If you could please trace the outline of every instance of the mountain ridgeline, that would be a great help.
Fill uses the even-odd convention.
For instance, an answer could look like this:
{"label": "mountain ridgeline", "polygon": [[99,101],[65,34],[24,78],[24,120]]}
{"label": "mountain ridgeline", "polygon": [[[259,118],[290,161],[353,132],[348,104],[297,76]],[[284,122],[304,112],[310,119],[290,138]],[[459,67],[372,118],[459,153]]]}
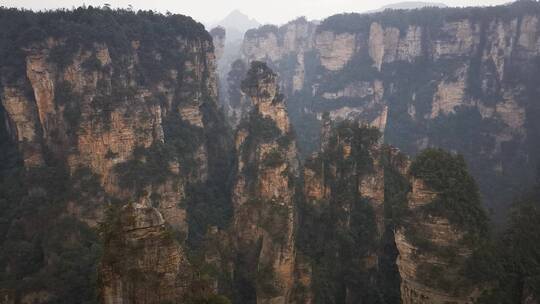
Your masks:
{"label": "mountain ridgeline", "polygon": [[[538,303],[540,297],[538,188],[517,202],[505,233],[495,235],[481,200],[491,193],[484,183],[492,182],[501,190],[515,191],[507,183],[513,171],[526,186],[534,151],[533,105],[536,46],[536,3],[521,2],[511,6],[486,9],[431,9],[330,17],[319,25],[300,19],[281,28],[267,26],[246,32],[243,50],[245,58],[232,63],[225,92],[219,92],[216,57],[222,55],[226,32],[219,28],[208,33],[203,26],[186,16],[140,11],[89,7],[36,13],[0,7],[0,303],[209,304],[289,304]],[[510,160],[501,156],[506,149],[517,149]],[[387,141],[415,154],[412,159]]]}

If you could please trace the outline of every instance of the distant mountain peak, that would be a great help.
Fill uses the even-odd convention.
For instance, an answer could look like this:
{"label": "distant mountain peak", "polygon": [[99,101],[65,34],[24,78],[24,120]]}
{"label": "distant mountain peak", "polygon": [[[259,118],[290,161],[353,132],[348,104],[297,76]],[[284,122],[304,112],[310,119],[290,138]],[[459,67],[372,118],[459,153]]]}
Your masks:
{"label": "distant mountain peak", "polygon": [[234,10],[229,13],[225,19],[231,17],[243,17],[249,19],[250,19],[249,16],[248,16],[240,11],[239,9],[236,9]]}
{"label": "distant mountain peak", "polygon": [[225,18],[215,24],[223,27],[227,29],[234,29],[243,32],[247,31],[249,29],[259,27],[260,23],[254,19],[243,13],[239,9],[235,9],[228,14]]}

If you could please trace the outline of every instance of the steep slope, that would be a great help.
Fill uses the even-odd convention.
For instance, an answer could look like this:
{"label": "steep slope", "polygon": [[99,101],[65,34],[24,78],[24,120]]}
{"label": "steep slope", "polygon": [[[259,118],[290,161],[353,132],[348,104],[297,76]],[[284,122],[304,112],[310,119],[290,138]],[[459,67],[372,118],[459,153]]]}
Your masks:
{"label": "steep slope", "polygon": [[511,303],[534,304],[540,302],[540,236],[538,224],[540,217],[540,190],[538,183],[536,186],[518,199],[512,207],[508,228],[499,237],[491,249],[491,256],[485,261],[491,266],[488,273],[493,281],[492,287],[483,294],[478,303]]}
{"label": "steep slope", "polygon": [[[200,24],[187,17],[176,15],[164,16],[148,12],[115,11],[90,8],[40,13],[4,9],[0,10],[2,32],[0,96],[5,122],[2,126],[4,145],[14,144],[22,164],[14,162],[2,172],[3,188],[9,196],[2,214],[2,267],[7,270],[2,276],[2,287],[12,291],[17,302],[34,292],[40,294],[42,301],[60,299],[71,303],[91,300],[95,282],[80,283],[74,276],[87,276],[87,270],[77,268],[80,262],[64,255],[62,247],[81,247],[80,259],[95,265],[99,246],[90,228],[101,222],[107,205],[127,205],[123,210],[134,210],[136,224],[123,227],[127,239],[138,245],[130,268],[143,272],[152,267],[167,278],[161,284],[163,292],[174,284],[180,269],[163,264],[186,259],[179,247],[186,239],[195,240],[205,233],[208,225],[223,225],[227,200],[208,199],[215,192],[222,192],[227,180],[221,178],[229,163],[227,129],[217,110],[217,86],[215,76],[215,59],[211,37]],[[103,301],[114,304],[121,300],[136,303],[159,303],[161,295],[140,297],[139,291],[123,279],[124,272],[121,279],[103,280]],[[160,245],[165,225],[175,237],[168,252],[162,252],[164,261],[150,262],[159,259],[153,251]],[[9,252],[27,245],[28,256],[22,260],[13,259]],[[198,214],[205,208],[214,209],[218,216],[207,215],[202,223]],[[116,269],[113,260],[104,259],[101,269]],[[65,231],[58,225],[67,221],[78,228]],[[206,187],[207,197],[197,196],[196,187]],[[12,193],[12,185],[20,185],[18,192]],[[76,288],[88,290],[88,294],[75,292]],[[26,258],[31,268],[20,265]],[[59,237],[67,232],[66,242]],[[110,293],[110,288],[122,290]],[[106,247],[105,254],[113,251]],[[13,231],[25,231],[22,235]]]}
{"label": "steep slope", "polygon": [[436,146],[462,153],[477,180],[488,205],[497,211],[532,181],[538,147],[538,126],[533,118],[538,112],[536,105],[539,46],[538,42],[540,5],[533,1],[519,1],[510,5],[485,8],[427,8],[410,11],[390,11],[374,14],[346,14],[329,17],[319,25],[303,20],[292,22],[280,28],[267,26],[249,32],[244,41],[244,56],[246,61],[264,59],[279,75],[285,93],[290,96],[288,106],[292,122],[298,134],[299,149],[305,157],[316,149],[316,139],[322,113],[329,112],[332,119],[357,119],[377,127],[383,132],[385,141],[412,155],[429,146]]}
{"label": "steep slope", "polygon": [[294,283],[296,209],[294,200],[295,194],[295,177],[298,173],[297,153],[283,98],[276,82],[276,75],[263,63],[253,62],[242,85],[242,90],[250,97],[253,108],[249,114],[240,124],[236,133],[237,165],[237,173],[232,194],[234,210],[232,236],[236,256],[235,261],[234,278],[242,303],[289,303],[291,291]]}

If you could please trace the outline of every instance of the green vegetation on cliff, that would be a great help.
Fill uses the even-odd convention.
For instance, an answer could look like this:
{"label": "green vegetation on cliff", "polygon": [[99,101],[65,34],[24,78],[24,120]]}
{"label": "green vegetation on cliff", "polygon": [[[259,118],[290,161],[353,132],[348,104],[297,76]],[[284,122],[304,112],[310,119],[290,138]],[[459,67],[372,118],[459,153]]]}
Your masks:
{"label": "green vegetation on cliff", "polygon": [[[213,99],[210,75],[212,62],[206,57],[212,49],[211,38],[202,25],[185,16],[168,14],[164,15],[150,11],[113,10],[107,7],[101,8],[92,7],[39,12],[0,7],[0,99],[4,98],[5,88],[19,89],[29,102],[25,109],[34,111],[36,98],[27,75],[27,57],[31,54],[44,55],[43,61],[54,90],[52,103],[57,114],[42,127],[37,119],[31,123],[36,136],[17,143],[17,124],[0,103],[0,285],[1,297],[18,301],[25,295],[44,292],[51,303],[97,303],[97,263],[101,255],[102,241],[91,227],[101,220],[101,213],[107,204],[117,201],[100,186],[106,182],[89,168],[68,168],[68,156],[87,165],[91,162],[80,155],[96,151],[78,151],[81,123],[88,123],[93,132],[115,132],[112,112],[117,111],[130,126],[151,125],[151,130],[135,127],[133,131],[138,143],[156,140],[152,145],[137,148],[127,162],[119,163],[118,149],[110,147],[99,167],[107,163],[117,164],[110,173],[118,173],[120,187],[135,198],[173,178],[179,177],[172,166],[179,161],[181,174],[191,181],[196,174],[207,174],[209,178],[198,185],[186,185],[187,220],[190,226],[189,244],[198,244],[210,226],[225,227],[230,216],[228,176],[232,162],[230,132]],[[205,129],[191,126],[178,115],[178,106],[197,100]],[[44,158],[44,164],[38,167],[24,166],[22,159],[26,150]],[[203,144],[207,159],[207,173],[199,169],[195,154]],[[187,60],[200,64],[201,76],[186,69]],[[157,93],[154,89],[158,83],[177,94]],[[149,115],[160,105],[160,122]],[[150,193],[154,204],[160,193]],[[204,299],[216,303],[224,303],[223,299]],[[162,123],[163,135],[156,127],[155,123]],[[118,226],[111,225],[107,229],[119,232]],[[32,118],[37,113],[22,113]],[[105,223],[112,219],[108,214]]]}
{"label": "green vegetation on cliff", "polygon": [[[202,24],[196,22],[189,17],[178,15],[164,15],[150,11],[142,11],[134,12],[129,10],[102,8],[89,6],[85,8],[78,8],[74,10],[60,10],[41,12],[24,11],[15,9],[0,8],[0,45],[5,46],[0,49],[0,66],[5,81],[15,80],[25,72],[24,53],[23,48],[30,47],[34,44],[44,43],[47,38],[54,38],[65,42],[52,49],[51,60],[61,67],[70,64],[73,57],[81,48],[92,48],[94,43],[102,43],[107,45],[112,56],[118,59],[128,53],[132,52],[132,41],[140,41],[142,48],[139,52],[141,64],[151,79],[160,76],[152,72],[162,69],[167,69],[179,63],[176,61],[178,52],[170,47],[169,37],[178,37],[211,41],[211,37],[205,30]],[[162,60],[158,60],[151,54],[156,51],[162,53]]]}
{"label": "green vegetation on cliff", "polygon": [[291,134],[282,134],[280,129],[276,125],[275,121],[267,117],[263,117],[257,110],[252,110],[249,115],[249,117],[241,122],[238,127],[238,130],[249,130],[249,134],[245,139],[238,153],[241,153],[242,160],[247,164],[244,168],[244,172],[250,181],[256,180],[258,174],[258,162],[253,158],[255,149],[261,144],[276,141],[283,144],[280,150],[274,150],[262,160],[260,160],[263,165],[270,167],[276,166],[283,161],[282,156],[284,152],[289,147]]}
{"label": "green vegetation on cliff", "polygon": [[486,273],[491,286],[486,289],[478,302],[483,304],[492,303],[510,304],[539,301],[540,297],[540,230],[539,226],[540,220],[540,193],[538,185],[535,190],[518,200],[512,208],[508,226],[498,237],[495,244],[485,252],[484,262],[490,271]]}
{"label": "green vegetation on cliff", "polygon": [[272,69],[268,67],[266,63],[258,61],[253,61],[244,79],[241,84],[241,89],[244,93],[256,96],[261,92],[258,92],[260,83],[267,84],[273,81],[277,76]]}
{"label": "green vegetation on cliff", "polygon": [[10,290],[16,296],[33,292],[47,291],[50,295],[49,301],[56,303],[97,303],[97,262],[101,254],[101,246],[96,233],[84,223],[69,215],[61,216],[69,200],[75,197],[79,198],[84,210],[92,212],[91,204],[101,191],[93,183],[93,177],[81,172],[69,178],[64,168],[51,165],[33,169],[12,168],[1,172],[0,183],[0,266],[3,270],[0,274],[0,289]]}
{"label": "green vegetation on cliff", "polygon": [[373,161],[370,151],[379,139],[379,133],[376,129],[361,127],[355,122],[346,121],[337,124],[332,130],[326,149],[319,155],[306,161],[306,168],[313,170],[325,187],[329,187],[331,195],[315,202],[304,201],[300,206],[300,227],[298,241],[299,252],[310,262],[312,269],[312,290],[314,294],[314,303],[344,303],[349,302],[376,303],[381,294],[373,283],[374,273],[368,261],[372,259],[377,249],[377,232],[374,211],[367,200],[359,194],[358,187],[360,178],[373,170]]}
{"label": "green vegetation on cliff", "polygon": [[430,188],[437,192],[437,199],[425,207],[425,211],[430,214],[447,218],[456,226],[464,228],[467,232],[481,237],[486,235],[488,231],[488,218],[481,204],[480,195],[474,179],[468,172],[464,158],[460,155],[455,155],[440,149],[426,149],[416,157],[410,168],[411,174],[416,178],[422,179]]}

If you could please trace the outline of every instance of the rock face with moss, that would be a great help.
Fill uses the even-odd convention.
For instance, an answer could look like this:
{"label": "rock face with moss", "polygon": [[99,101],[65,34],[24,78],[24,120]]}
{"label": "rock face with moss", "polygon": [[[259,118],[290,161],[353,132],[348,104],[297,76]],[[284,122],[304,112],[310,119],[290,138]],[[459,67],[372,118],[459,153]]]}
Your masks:
{"label": "rock face with moss", "polygon": [[295,230],[296,212],[294,203],[295,189],[295,179],[298,169],[297,153],[283,98],[276,82],[276,75],[263,63],[253,62],[242,85],[242,90],[251,100],[253,108],[249,114],[240,124],[236,133],[237,165],[237,175],[234,183],[232,196],[234,211],[232,234],[236,257],[235,262],[234,279],[239,289],[248,290],[241,297],[241,302],[272,303],[289,303],[294,280],[295,250]]}
{"label": "rock face with moss", "polygon": [[355,303],[378,301],[385,303],[398,303],[400,299],[398,270],[395,264],[396,252],[393,233],[395,225],[393,221],[394,211],[402,203],[403,195],[399,191],[407,191],[393,184],[395,179],[403,180],[406,161],[400,161],[403,157],[396,149],[380,144],[380,134],[376,128],[361,125],[357,122],[333,122],[325,115],[321,134],[322,142],[320,151],[307,159],[303,169],[304,191],[304,199],[300,207],[299,238],[299,260],[306,261],[299,269],[308,269],[309,271],[300,272],[299,289],[302,298],[318,302],[332,302]]}
{"label": "rock face with moss", "polygon": [[[66,217],[94,226],[103,220],[103,212],[108,204],[135,203],[138,216],[147,211],[153,214],[151,223],[141,229],[124,227],[126,242],[136,246],[140,252],[134,253],[130,272],[145,272],[154,266],[162,281],[163,300],[171,298],[166,292],[177,293],[173,287],[180,269],[171,265],[185,258],[177,247],[193,234],[189,227],[189,188],[195,185],[210,185],[215,168],[227,166],[227,131],[223,120],[217,110],[217,86],[215,76],[215,58],[211,37],[202,26],[188,17],[178,15],[166,16],[145,12],[116,11],[91,8],[42,13],[0,9],[2,33],[0,96],[2,114],[2,140],[15,146],[22,165],[13,162],[11,170],[62,172],[65,181],[58,179],[57,183],[75,192],[74,185],[78,185],[80,193],[56,198],[50,208],[57,213],[49,217],[50,225],[57,225],[53,219]],[[124,280],[126,273],[115,273],[105,281],[103,301],[109,303],[129,302],[136,298],[143,303],[158,303],[161,296],[154,298],[149,294],[141,298],[138,289]],[[161,253],[154,252],[160,245],[164,224],[171,229],[178,243]],[[7,211],[6,234],[20,224],[28,232],[33,223],[17,222],[17,215]],[[29,271],[7,275],[6,279],[30,280],[36,276],[37,272]],[[13,200],[23,200],[37,191],[30,189]],[[51,299],[62,296],[46,289]],[[147,218],[135,216],[137,221],[151,221]],[[52,198],[47,189],[41,196]],[[34,232],[25,237],[38,239]],[[102,265],[108,272],[113,265]],[[14,269],[7,260],[5,267]],[[13,172],[3,170],[5,177]],[[41,250],[38,244],[32,252]]]}
{"label": "rock face with moss", "polygon": [[191,269],[181,245],[175,239],[172,229],[168,227],[162,215],[157,209],[139,204],[130,204],[121,209],[109,210],[106,219],[106,224],[100,227],[105,240],[105,250],[100,267],[101,296],[103,303],[161,303],[166,302],[175,303],[182,302],[186,297],[191,279]]}
{"label": "rock face with moss", "polygon": [[[537,116],[536,102],[537,86],[530,80],[538,78],[537,60],[538,56],[540,5],[533,1],[519,1],[511,5],[487,8],[427,8],[409,11],[396,10],[373,14],[342,14],[329,17],[318,24],[300,19],[278,28],[267,26],[249,32],[244,41],[244,56],[248,59],[265,60],[279,75],[286,95],[290,96],[288,106],[292,124],[299,136],[299,148],[304,156],[315,151],[321,115],[328,111],[333,119],[359,119],[380,129],[386,142],[412,156],[431,145],[457,151],[464,155],[489,206],[499,212],[517,193],[501,189],[514,189],[518,192],[522,185],[530,183],[536,166],[532,160],[537,153],[538,126],[532,118]],[[294,53],[288,53],[292,46],[296,47]]]}
{"label": "rock face with moss", "polygon": [[473,255],[488,238],[487,217],[481,206],[478,190],[474,181],[467,172],[463,158],[439,150],[431,149],[420,154],[411,165],[409,172],[412,187],[407,197],[407,208],[395,233],[395,241],[399,254],[397,262],[401,279],[401,293],[402,303],[473,303],[483,289],[482,283],[474,276],[479,266],[476,262],[471,262]]}

